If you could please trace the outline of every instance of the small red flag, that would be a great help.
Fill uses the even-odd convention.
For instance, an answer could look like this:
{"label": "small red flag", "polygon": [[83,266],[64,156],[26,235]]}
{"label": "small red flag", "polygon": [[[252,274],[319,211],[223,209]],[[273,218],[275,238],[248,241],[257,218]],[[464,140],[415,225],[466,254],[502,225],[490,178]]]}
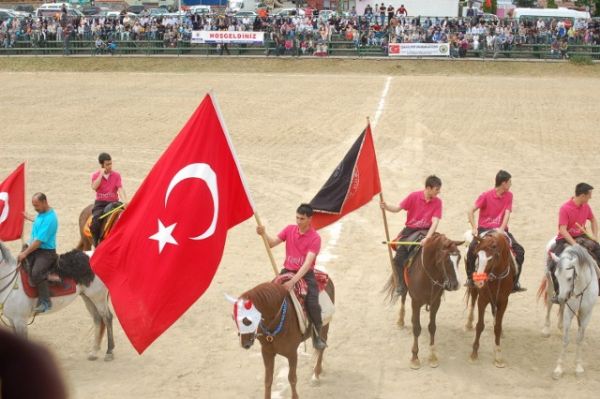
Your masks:
{"label": "small red flag", "polygon": [[109,289],[115,311],[124,330],[134,347],[140,354],[190,307],[209,287],[222,257],[228,229],[251,217],[253,210],[227,133],[211,96],[207,95],[180,133],[166,150],[143,182],[107,240],[101,243],[91,259],[92,267]]}
{"label": "small red flag", "polygon": [[25,206],[25,164],[21,163],[0,185],[0,241],[7,241],[16,240],[22,237]]}
{"label": "small red flag", "polygon": [[336,168],[325,184],[310,203],[315,212],[312,218],[312,226],[316,229],[322,228],[332,223],[369,202],[377,194],[381,192],[381,187],[375,151],[370,126],[367,127],[355,142],[342,161]]}

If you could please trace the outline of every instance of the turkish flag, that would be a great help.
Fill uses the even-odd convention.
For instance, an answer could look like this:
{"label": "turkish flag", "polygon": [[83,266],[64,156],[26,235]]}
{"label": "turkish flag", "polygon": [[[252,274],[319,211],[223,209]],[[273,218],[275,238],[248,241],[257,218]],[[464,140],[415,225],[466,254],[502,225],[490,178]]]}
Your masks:
{"label": "turkish flag", "polygon": [[16,240],[22,237],[25,206],[25,164],[21,163],[0,185],[0,241],[7,241]]}
{"label": "turkish flag", "polygon": [[492,3],[491,0],[486,0],[485,3],[486,8],[490,9],[492,7]]}
{"label": "turkish flag", "polygon": [[134,347],[140,354],[190,307],[209,287],[222,257],[228,229],[251,217],[254,212],[226,130],[211,95],[207,95],[178,135],[156,163],[132,199],[108,238],[100,244],[91,259],[92,268],[108,287],[115,311],[124,330]]}
{"label": "turkish flag", "polygon": [[381,192],[381,187],[376,156],[370,126],[369,124],[358,138],[324,185],[310,203],[314,210],[312,221],[312,226],[316,229],[322,228],[336,221],[347,214],[370,202],[373,196]]}

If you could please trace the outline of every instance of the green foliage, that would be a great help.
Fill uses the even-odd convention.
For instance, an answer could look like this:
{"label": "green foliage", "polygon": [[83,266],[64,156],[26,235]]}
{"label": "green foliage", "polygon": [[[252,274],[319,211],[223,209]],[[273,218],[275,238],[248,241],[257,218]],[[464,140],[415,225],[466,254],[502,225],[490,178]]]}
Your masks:
{"label": "green foliage", "polygon": [[548,0],[547,4],[547,8],[554,8],[554,9],[558,8],[558,7],[555,0]]}
{"label": "green foliage", "polygon": [[[531,8],[535,6],[536,2],[536,0],[516,0],[515,4],[519,7]],[[583,0],[586,1],[588,0]]]}
{"label": "green foliage", "polygon": [[487,7],[487,1],[485,0],[483,0],[482,7],[482,8],[485,13],[496,14],[497,8],[497,0],[491,0],[491,7]]}
{"label": "green foliage", "polygon": [[593,61],[591,56],[587,55],[574,55],[569,58],[570,62],[577,65],[593,65]]}

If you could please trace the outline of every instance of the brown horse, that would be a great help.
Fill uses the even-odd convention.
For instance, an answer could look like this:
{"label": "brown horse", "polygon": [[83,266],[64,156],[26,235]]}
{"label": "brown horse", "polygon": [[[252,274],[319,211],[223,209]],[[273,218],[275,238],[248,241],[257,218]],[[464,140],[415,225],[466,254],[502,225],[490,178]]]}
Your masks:
{"label": "brown horse", "polygon": [[[513,282],[516,275],[516,268],[510,250],[508,238],[503,233],[491,232],[482,237],[474,236],[478,243],[474,251],[478,256],[478,268],[473,277],[475,281],[475,287],[468,288],[467,295],[468,314],[467,329],[472,329],[474,304],[477,300],[478,314],[478,321],[476,327],[476,334],[470,359],[474,362],[478,360],[478,353],[480,336],[484,328],[484,318],[487,305],[491,303],[491,308],[494,319],[495,347],[494,352],[494,364],[501,368],[505,366],[501,351],[500,342],[502,331],[502,320],[508,304],[508,299],[513,287]],[[471,300],[469,305],[469,297]]]}
{"label": "brown horse", "polygon": [[[93,245],[93,241],[91,235],[86,234],[86,230],[90,228],[87,225],[90,219],[94,205],[90,204],[84,208],[81,212],[79,216],[79,224],[80,240],[76,247],[76,249],[84,251],[88,251],[92,249]],[[105,237],[112,228],[118,219],[123,210],[124,209],[120,209],[115,212],[111,214],[103,224],[103,231],[104,229],[103,238]]]}
{"label": "brown horse", "polygon": [[[270,399],[273,380],[275,357],[278,354],[287,358],[289,365],[288,379],[291,387],[292,399],[298,399],[298,394],[296,388],[297,378],[296,371],[298,358],[297,351],[299,345],[310,336],[310,328],[305,334],[301,333],[297,314],[290,297],[289,293],[282,285],[273,283],[263,283],[244,293],[237,299],[229,298],[234,305],[234,320],[237,324],[241,346],[246,349],[250,349],[257,337],[261,345],[263,361],[265,368],[265,398]],[[322,368],[323,350],[317,352],[317,360],[314,368],[313,381],[318,383]],[[330,278],[325,291],[334,303],[334,286]],[[322,339],[327,340],[329,325],[324,325],[322,329]]]}
{"label": "brown horse", "polygon": [[[423,304],[430,313],[430,320],[428,328],[430,335],[430,350],[429,363],[432,368],[439,365],[435,349],[436,316],[439,309],[444,290],[455,291],[459,289],[460,284],[458,280],[459,273],[458,268],[460,257],[458,246],[465,242],[449,240],[444,234],[435,233],[422,247],[418,249],[410,266],[405,266],[405,276],[409,293],[411,298],[412,311],[413,343],[410,367],[418,370],[421,366],[418,356],[418,339],[421,332],[420,314]],[[392,274],[386,287],[390,298],[395,299],[396,280]],[[402,328],[404,325],[405,305],[406,295],[401,297],[401,305],[398,323]]]}

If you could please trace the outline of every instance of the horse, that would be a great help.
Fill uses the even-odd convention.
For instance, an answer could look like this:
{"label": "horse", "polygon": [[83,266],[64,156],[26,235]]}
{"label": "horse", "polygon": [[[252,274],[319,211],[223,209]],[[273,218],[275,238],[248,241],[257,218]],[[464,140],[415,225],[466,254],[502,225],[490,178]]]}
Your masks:
{"label": "horse", "polygon": [[[72,294],[51,297],[52,307],[50,311],[43,314],[58,312],[72,302],[80,295],[93,319],[95,330],[93,346],[88,355],[88,360],[96,360],[104,332],[107,332],[108,346],[104,361],[113,360],[114,343],[112,322],[113,316],[108,304],[108,291],[105,285],[92,271],[90,267],[88,254],[77,250],[73,250],[64,254],[59,255],[55,268],[58,275],[63,279],[72,278],[76,284]],[[20,270],[22,265],[18,264],[4,243],[0,242],[0,315],[6,316],[10,328],[18,335],[27,338],[27,331],[28,321],[36,316],[34,310],[36,299],[27,295],[26,290],[28,286]]]}
{"label": "horse", "polygon": [[[542,329],[542,335],[545,339],[551,336],[550,328],[551,324],[550,320],[550,316],[553,305],[552,298],[555,294],[555,290],[550,270],[546,267],[546,271],[536,295],[537,299],[539,300],[543,298],[545,303],[546,311],[544,326]],[[564,308],[566,306],[559,304],[558,320],[557,327],[561,332],[563,328]],[[546,247],[546,253],[550,259],[550,253],[555,243],[555,239],[553,237],[548,243]]]}
{"label": "horse", "polygon": [[[292,399],[299,399],[296,387],[297,381],[296,373],[298,357],[297,352],[298,346],[310,336],[310,328],[303,334],[300,329],[298,316],[291,300],[289,291],[279,284],[269,282],[260,284],[244,293],[238,298],[227,297],[229,301],[234,304],[234,312],[233,316],[237,326],[241,346],[246,349],[251,348],[256,338],[260,341],[265,373],[265,399],[270,399],[273,380],[275,356],[278,354],[287,358],[289,366],[288,380],[292,391]],[[317,358],[313,371],[312,382],[318,385],[322,371],[323,349],[316,352]],[[329,278],[325,291],[333,303],[335,300],[335,291],[333,283]],[[327,340],[329,325],[324,322],[321,333],[322,340]]]}
{"label": "horse", "polygon": [[[405,266],[405,276],[409,294],[411,298],[413,337],[412,357],[410,363],[411,369],[419,369],[421,365],[418,356],[418,339],[421,333],[420,314],[423,304],[430,313],[430,320],[428,328],[430,336],[430,350],[429,363],[430,367],[438,367],[439,363],[435,348],[436,316],[441,303],[441,298],[444,290],[455,291],[460,287],[458,267],[461,255],[458,246],[465,242],[449,240],[445,235],[436,233],[421,247],[417,251],[410,266]],[[385,288],[391,300],[395,300],[396,280],[393,273]],[[406,293],[401,297],[401,305],[398,323],[402,328],[404,324]]]}
{"label": "horse", "polygon": [[[80,214],[78,223],[79,225],[80,240],[75,249],[83,251],[90,251],[93,246],[93,240],[89,229],[89,225],[91,222],[92,212],[94,205],[90,204],[83,209]],[[123,211],[123,209],[118,210],[110,213],[102,225],[102,236],[99,241],[109,236],[111,230]],[[104,211],[107,213],[121,205],[121,203],[118,202],[114,203],[110,203]]]}
{"label": "horse", "polygon": [[478,256],[478,270],[473,276],[476,286],[467,288],[468,318],[466,326],[467,331],[472,329],[474,305],[477,300],[478,314],[478,319],[476,327],[476,334],[470,359],[473,363],[478,360],[478,353],[480,337],[484,327],[484,320],[486,307],[490,303],[494,322],[495,345],[494,352],[494,363],[497,368],[504,368],[506,364],[502,356],[500,342],[502,334],[502,320],[508,305],[508,298],[512,291],[514,279],[516,275],[516,265],[511,253],[508,239],[505,234],[491,231],[482,237],[474,236],[478,243],[474,251]]}
{"label": "horse", "polygon": [[557,263],[555,274],[559,285],[558,302],[569,310],[564,312],[563,319],[563,345],[555,368],[552,375],[554,379],[559,379],[564,373],[562,364],[569,341],[568,333],[573,316],[577,317],[578,327],[576,357],[576,366],[575,371],[577,375],[582,375],[584,371],[581,356],[581,345],[584,338],[585,330],[591,319],[591,315],[598,296],[599,288],[595,261],[586,249],[579,245],[574,245],[566,248],[558,257],[551,252],[552,259]]}

